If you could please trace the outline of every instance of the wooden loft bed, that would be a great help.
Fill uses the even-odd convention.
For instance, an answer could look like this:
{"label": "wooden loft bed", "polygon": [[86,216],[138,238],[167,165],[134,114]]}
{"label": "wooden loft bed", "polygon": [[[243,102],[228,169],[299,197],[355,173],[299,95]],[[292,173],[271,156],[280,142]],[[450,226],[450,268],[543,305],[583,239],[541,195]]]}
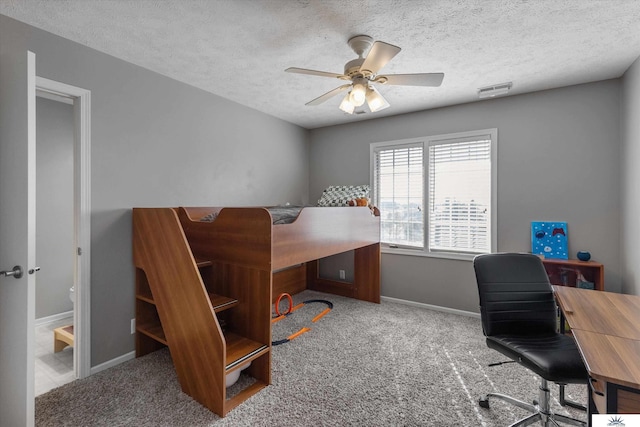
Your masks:
{"label": "wooden loft bed", "polygon": [[[196,256],[203,259],[218,260],[225,263],[270,272],[273,277],[273,301],[282,292],[294,294],[305,289],[312,289],[377,303],[380,303],[380,232],[379,211],[374,208],[374,215],[367,207],[304,207],[293,223],[273,225],[271,216],[267,208],[178,208],[178,215],[188,240]],[[354,283],[323,279],[318,276],[318,259],[354,250]],[[212,213],[217,214],[215,221],[203,223],[200,219]]]}
{"label": "wooden loft bed", "polygon": [[[136,356],[140,357],[168,345],[182,390],[216,414],[223,416],[243,401],[270,383],[270,356],[271,332],[268,324],[270,317],[270,290],[253,286],[247,280],[232,288],[230,294],[213,294],[203,280],[213,263],[195,259],[174,210],[170,208],[148,209],[137,209],[133,209],[133,256],[136,269]],[[251,365],[247,370],[256,382],[230,399],[226,399],[225,376],[250,361]],[[236,311],[237,322],[232,330],[224,331],[217,317],[225,311]]]}
{"label": "wooden loft bed", "polygon": [[[296,293],[305,289],[312,289],[378,303],[380,299],[380,268],[379,211],[364,207],[304,208],[292,223],[274,225],[268,208],[252,208],[191,207],[187,208],[133,208],[133,253],[136,272],[136,357],[168,346],[183,391],[221,417],[271,382],[271,303],[281,292]],[[354,250],[354,283],[322,279],[318,275],[318,258]],[[248,362],[252,362],[246,372],[255,379],[254,383],[227,400],[225,384],[226,375],[244,366]],[[200,221],[204,216],[215,214],[215,220],[210,222]]]}

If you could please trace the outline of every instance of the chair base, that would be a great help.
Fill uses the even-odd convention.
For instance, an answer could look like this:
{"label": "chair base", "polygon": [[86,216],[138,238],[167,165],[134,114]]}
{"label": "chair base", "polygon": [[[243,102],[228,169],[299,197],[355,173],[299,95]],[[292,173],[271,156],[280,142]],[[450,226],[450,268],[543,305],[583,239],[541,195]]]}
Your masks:
{"label": "chair base", "polygon": [[567,406],[584,411],[588,411],[586,406],[579,403],[568,400],[565,397],[565,385],[563,384],[559,384],[559,401],[562,407],[563,406]]}
{"label": "chair base", "polygon": [[535,401],[531,404],[501,393],[489,393],[483,398],[479,399],[479,405],[484,408],[489,408],[489,398],[495,398],[505,401],[532,413],[532,414],[508,426],[513,427],[527,426],[539,422],[545,427],[552,426],[560,426],[559,422],[576,426],[587,427],[587,422],[559,414],[553,413],[550,408],[550,393],[547,385],[547,380],[542,379],[540,387],[540,403]]}

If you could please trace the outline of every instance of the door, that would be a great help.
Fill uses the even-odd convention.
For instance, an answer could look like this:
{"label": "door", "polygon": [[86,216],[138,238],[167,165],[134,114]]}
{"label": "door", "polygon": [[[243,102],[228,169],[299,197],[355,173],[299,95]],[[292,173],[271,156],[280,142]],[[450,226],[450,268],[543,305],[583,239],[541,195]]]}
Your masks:
{"label": "door", "polygon": [[0,271],[11,271],[14,266],[20,266],[24,272],[21,277],[0,275],[0,426],[32,426],[34,422],[34,356],[35,278],[29,271],[35,268],[35,54],[26,50],[20,41],[11,40],[0,45]]}

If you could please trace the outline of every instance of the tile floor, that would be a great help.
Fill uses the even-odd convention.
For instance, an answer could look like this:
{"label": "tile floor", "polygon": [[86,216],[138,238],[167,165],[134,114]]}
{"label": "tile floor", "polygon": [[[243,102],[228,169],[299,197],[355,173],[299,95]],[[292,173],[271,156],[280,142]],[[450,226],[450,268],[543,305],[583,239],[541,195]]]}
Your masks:
{"label": "tile floor", "polygon": [[59,327],[69,325],[73,323],[73,317],[65,318],[46,324],[36,326],[35,333],[35,395],[37,396],[74,380],[73,357],[73,348],[68,346],[60,352],[54,354],[53,330]]}

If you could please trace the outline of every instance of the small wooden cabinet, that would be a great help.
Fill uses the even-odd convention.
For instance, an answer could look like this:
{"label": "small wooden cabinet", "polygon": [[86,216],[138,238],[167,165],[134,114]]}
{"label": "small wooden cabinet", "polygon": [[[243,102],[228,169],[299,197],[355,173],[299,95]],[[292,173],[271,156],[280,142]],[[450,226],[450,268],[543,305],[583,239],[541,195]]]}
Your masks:
{"label": "small wooden cabinet", "polygon": [[593,283],[593,289],[603,291],[604,289],[604,269],[603,264],[592,261],[549,259],[542,260],[552,285],[568,286],[575,287],[578,285],[578,278],[580,272],[587,282]]}

